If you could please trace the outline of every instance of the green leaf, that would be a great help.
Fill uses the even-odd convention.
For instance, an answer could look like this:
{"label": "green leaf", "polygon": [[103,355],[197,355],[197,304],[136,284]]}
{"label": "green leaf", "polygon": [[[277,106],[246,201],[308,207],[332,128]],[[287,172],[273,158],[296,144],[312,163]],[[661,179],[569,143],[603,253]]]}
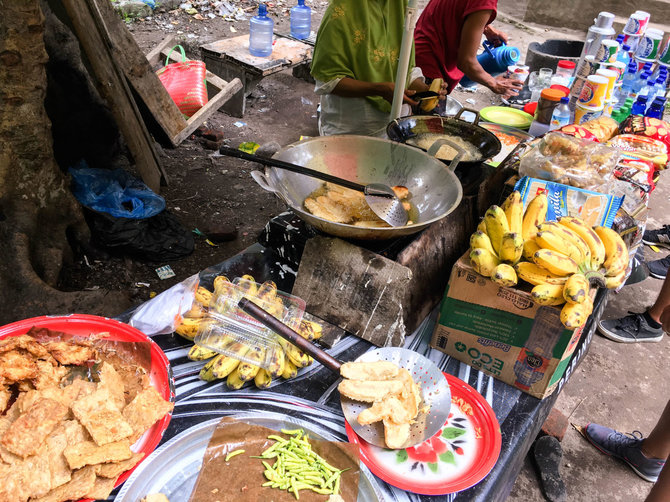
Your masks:
{"label": "green leaf", "polygon": [[403,449],[404,450],[398,450],[396,454],[396,460],[399,464],[400,463],[407,461],[408,457],[408,455],[407,451]]}
{"label": "green leaf", "polygon": [[441,436],[447,439],[454,439],[459,437],[465,434],[466,431],[463,429],[451,427],[446,427],[442,432]]}
{"label": "green leaf", "polygon": [[431,471],[435,473],[437,473],[438,469],[438,463],[428,463],[428,466]]}
{"label": "green leaf", "polygon": [[439,459],[443,462],[451,464],[456,465],[455,458],[453,452],[449,451],[446,452],[439,455]]}

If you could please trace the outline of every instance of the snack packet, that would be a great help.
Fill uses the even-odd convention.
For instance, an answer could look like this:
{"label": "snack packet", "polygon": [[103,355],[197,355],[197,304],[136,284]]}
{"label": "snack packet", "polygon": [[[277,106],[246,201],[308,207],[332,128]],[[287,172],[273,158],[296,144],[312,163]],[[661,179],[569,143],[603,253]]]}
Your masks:
{"label": "snack packet", "polygon": [[619,132],[622,134],[633,134],[661,141],[667,145],[670,150],[670,123],[659,119],[646,117],[637,115],[631,115],[624,120],[619,126]]}
{"label": "snack packet", "polygon": [[669,159],[668,152],[668,146],[662,141],[648,137],[631,134],[622,134],[611,139],[606,145],[616,148],[629,157],[652,161],[656,168],[660,170],[666,167]]}

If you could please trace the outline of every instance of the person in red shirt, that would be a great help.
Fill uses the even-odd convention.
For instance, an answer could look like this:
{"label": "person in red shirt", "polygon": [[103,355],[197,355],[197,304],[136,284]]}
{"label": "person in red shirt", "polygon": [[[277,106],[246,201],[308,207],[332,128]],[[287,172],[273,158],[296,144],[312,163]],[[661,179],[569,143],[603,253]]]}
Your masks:
{"label": "person in red shirt", "polygon": [[464,74],[473,81],[481,84],[506,98],[516,94],[522,86],[521,82],[501,76],[495,79],[482,68],[477,59],[477,54],[483,34],[495,46],[507,41],[506,35],[490,26],[497,14],[497,0],[431,0],[420,16],[415,31],[415,52],[416,64],[428,79],[442,78],[447,84],[449,94],[453,90]]}

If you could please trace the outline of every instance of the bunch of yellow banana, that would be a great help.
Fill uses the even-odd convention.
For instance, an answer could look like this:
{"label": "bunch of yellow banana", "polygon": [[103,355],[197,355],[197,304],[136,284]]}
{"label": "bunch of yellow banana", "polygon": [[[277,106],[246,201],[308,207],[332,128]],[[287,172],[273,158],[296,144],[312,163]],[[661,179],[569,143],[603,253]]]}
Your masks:
{"label": "bunch of yellow banana", "polygon": [[520,193],[515,190],[505,201],[501,207],[494,205],[487,210],[483,220],[478,229],[470,238],[470,260],[473,267],[480,274],[490,278],[495,282],[503,286],[513,286],[517,284],[517,274],[513,267],[521,259],[524,247],[522,233],[523,217],[523,206]]}
{"label": "bunch of yellow banana", "polygon": [[561,312],[561,320],[567,328],[577,328],[585,323],[593,308],[590,292],[592,286],[618,287],[624,280],[628,263],[628,252],[622,239],[615,231],[604,227],[591,228],[578,217],[561,217],[557,222],[545,221],[546,213],[546,196],[540,194],[528,205],[527,216],[532,206],[538,211],[536,220],[526,222],[524,217],[524,257],[529,261],[518,263],[515,268],[519,278],[533,285],[531,295],[539,305],[564,305]]}
{"label": "bunch of yellow banana", "polygon": [[[253,381],[258,388],[264,389],[269,387],[274,378],[290,379],[296,377],[299,369],[308,366],[313,363],[313,359],[301,351],[297,347],[279,338],[281,350],[275,350],[268,356],[265,349],[258,347],[250,348],[244,344],[234,342],[226,346],[223,340],[221,346],[225,346],[227,351],[235,355],[229,355],[219,354],[197,344],[192,347],[188,355],[189,359],[197,361],[208,360],[201,370],[199,376],[206,381],[212,381],[225,378],[227,386],[232,390],[240,389],[246,382]],[[305,338],[309,340],[316,340],[320,338],[322,333],[322,327],[317,323],[302,319],[298,332]],[[266,368],[259,366],[265,362]],[[245,357],[245,361],[240,361],[241,357]]]}

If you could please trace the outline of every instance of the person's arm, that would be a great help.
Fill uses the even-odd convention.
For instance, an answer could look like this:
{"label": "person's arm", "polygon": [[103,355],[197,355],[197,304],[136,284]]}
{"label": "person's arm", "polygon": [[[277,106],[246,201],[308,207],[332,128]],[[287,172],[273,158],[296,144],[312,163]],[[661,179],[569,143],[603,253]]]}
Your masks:
{"label": "person's arm", "polygon": [[507,43],[507,36],[503,31],[493,28],[490,24],[485,27],[483,34],[491,44],[495,47],[502,45],[503,43]]}
{"label": "person's arm", "polygon": [[[366,82],[346,77],[341,79],[331,93],[343,97],[356,97],[379,96],[392,103],[395,84],[392,82]],[[418,104],[410,98],[417,91],[413,90],[406,90],[404,97],[403,102],[414,106]]]}
{"label": "person's arm", "polygon": [[468,78],[487,87],[495,93],[508,97],[514,95],[518,90],[522,88],[523,84],[516,80],[504,78],[504,76],[495,78],[486,72],[479,63],[477,59],[477,52],[481,42],[482,35],[492,14],[492,10],[482,10],[469,14],[466,18],[462,28],[460,45],[457,63],[459,69],[464,72]]}

